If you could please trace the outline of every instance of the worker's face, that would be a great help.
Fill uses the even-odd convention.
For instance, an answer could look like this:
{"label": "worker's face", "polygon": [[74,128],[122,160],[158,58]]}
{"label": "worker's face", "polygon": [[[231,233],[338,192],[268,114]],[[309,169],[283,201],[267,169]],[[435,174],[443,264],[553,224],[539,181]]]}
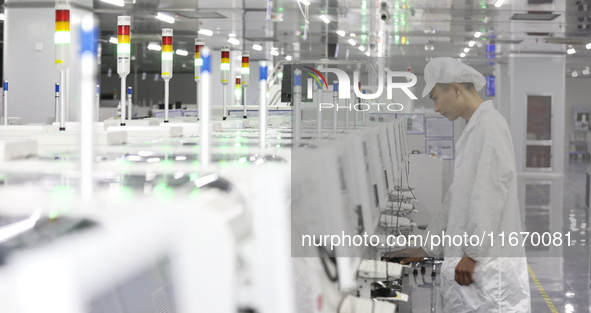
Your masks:
{"label": "worker's face", "polygon": [[434,101],[434,111],[438,113],[452,121],[456,119],[461,116],[461,104],[459,100],[459,95],[454,85],[450,85],[447,89],[440,86],[436,85],[433,89],[430,94],[430,98]]}

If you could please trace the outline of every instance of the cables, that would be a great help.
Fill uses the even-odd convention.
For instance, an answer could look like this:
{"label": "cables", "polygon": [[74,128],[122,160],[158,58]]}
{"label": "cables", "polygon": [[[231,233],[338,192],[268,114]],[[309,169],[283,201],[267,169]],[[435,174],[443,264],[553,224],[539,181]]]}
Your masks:
{"label": "cables", "polygon": [[[338,270],[336,271],[335,272],[334,276],[332,275],[331,274],[327,264],[326,261],[328,258],[336,267],[336,259],[330,256],[330,255],[323,246],[318,246],[320,252],[319,255],[323,269],[328,279],[332,282],[337,282],[339,277],[338,276]],[[326,257],[323,257],[322,254],[326,254]]]}

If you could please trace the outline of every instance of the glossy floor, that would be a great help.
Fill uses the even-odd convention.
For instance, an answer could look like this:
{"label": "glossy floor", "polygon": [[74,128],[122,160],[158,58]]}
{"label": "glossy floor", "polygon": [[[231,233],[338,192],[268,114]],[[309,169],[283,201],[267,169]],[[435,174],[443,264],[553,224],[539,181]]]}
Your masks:
{"label": "glossy floor", "polygon": [[[586,174],[589,164],[579,161],[567,164],[564,179],[519,179],[520,206],[525,210],[521,213],[525,216],[525,231],[541,233],[561,233],[566,239],[566,234],[570,233],[570,241],[565,240],[562,245],[548,247],[527,245],[528,263],[531,269],[530,278],[532,313],[578,313],[591,311],[590,251],[589,246],[589,211],[585,204],[585,184]],[[440,296],[438,290],[439,276],[431,277],[431,266],[427,266],[424,274],[410,275],[408,279],[412,303],[405,312],[421,313],[426,312],[442,312]]]}

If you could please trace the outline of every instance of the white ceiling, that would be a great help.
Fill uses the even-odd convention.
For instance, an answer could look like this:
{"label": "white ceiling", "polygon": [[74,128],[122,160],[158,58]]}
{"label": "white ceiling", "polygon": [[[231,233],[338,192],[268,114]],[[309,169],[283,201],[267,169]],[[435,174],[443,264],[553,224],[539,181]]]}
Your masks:
{"label": "white ceiling", "polygon": [[[421,73],[427,58],[438,56],[458,56],[473,38],[474,32],[479,30],[484,33],[468,54],[465,61],[484,72],[492,72],[491,62],[503,62],[509,50],[515,53],[531,51],[546,53],[565,53],[567,46],[543,43],[547,35],[530,36],[528,32],[549,32],[551,37],[565,37],[580,41],[575,47],[578,53],[567,57],[567,67],[571,69],[584,68],[591,60],[591,55],[584,46],[590,39],[589,23],[590,13],[584,9],[591,6],[591,0],[554,0],[555,4],[527,5],[527,0],[507,0],[503,6],[496,8],[490,0],[387,0],[390,18],[387,24],[380,21],[380,0],[312,0],[308,10],[309,32],[303,39],[305,20],[296,0],[274,0],[272,14],[283,21],[266,22],[266,12],[267,0],[127,0],[123,9],[95,0],[94,5],[100,18],[103,59],[102,71],[115,67],[114,45],[108,43],[108,38],[116,34],[116,16],[121,15],[132,15],[132,37],[137,65],[144,71],[159,71],[160,61],[159,53],[146,50],[147,43],[151,41],[159,42],[162,28],[174,28],[174,47],[189,50],[189,56],[176,58],[179,71],[192,71],[192,67],[182,67],[182,63],[192,63],[193,42],[199,28],[211,29],[215,34],[211,37],[204,36],[207,45],[215,50],[227,44],[228,34],[235,34],[242,44],[231,48],[237,50],[248,49],[253,60],[265,58],[268,54],[251,50],[252,44],[268,42],[268,46],[276,46],[283,55],[274,58],[281,61],[287,55],[298,55],[302,59],[326,58],[326,42],[338,44],[338,59],[369,59],[365,54],[349,44],[350,33],[355,33],[355,41],[375,50],[381,29],[385,30],[382,40],[388,43],[386,47],[387,64],[392,68],[402,68],[411,67],[413,72]],[[535,22],[510,20],[513,13],[524,13],[528,10],[550,11],[560,16],[551,21]],[[153,17],[158,11],[172,13],[178,17],[173,25],[158,21]],[[490,43],[496,43],[498,55],[495,60],[487,59],[485,46]],[[320,20],[319,14],[327,14],[332,22],[327,25]],[[346,30],[347,36],[341,37],[335,33],[337,29]],[[507,44],[507,40],[524,40],[519,44]],[[403,46],[400,41],[403,36],[409,41]]]}

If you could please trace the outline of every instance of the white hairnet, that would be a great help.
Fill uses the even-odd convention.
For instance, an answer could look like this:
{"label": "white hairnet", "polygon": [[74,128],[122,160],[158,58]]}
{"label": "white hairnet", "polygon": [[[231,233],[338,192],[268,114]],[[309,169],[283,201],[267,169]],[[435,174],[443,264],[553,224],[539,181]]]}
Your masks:
{"label": "white hairnet", "polygon": [[457,83],[472,83],[477,91],[478,91],[484,87],[486,83],[485,77],[473,68],[456,59],[447,57],[433,58],[425,67],[424,74],[426,85],[423,91],[422,97],[427,96],[432,90],[437,83],[444,83],[448,84],[456,82]]}

